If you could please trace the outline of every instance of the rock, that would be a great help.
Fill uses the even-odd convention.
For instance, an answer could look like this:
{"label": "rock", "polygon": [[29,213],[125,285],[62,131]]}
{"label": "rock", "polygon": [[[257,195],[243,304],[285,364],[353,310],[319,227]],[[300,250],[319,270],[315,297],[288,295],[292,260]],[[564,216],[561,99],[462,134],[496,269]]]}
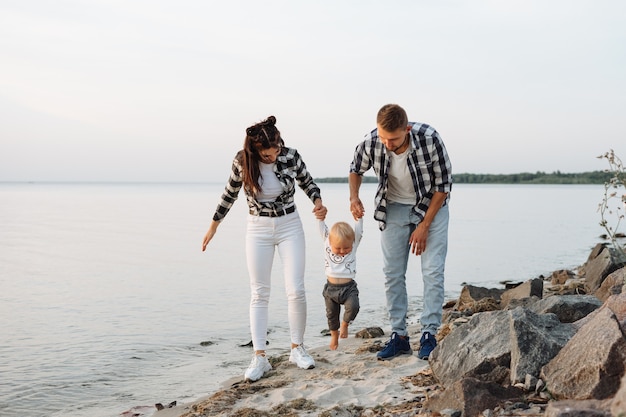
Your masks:
{"label": "rock", "polygon": [[461,410],[463,416],[468,417],[479,416],[485,410],[492,409],[508,400],[517,399],[523,395],[523,391],[514,387],[508,387],[506,388],[494,383],[481,381],[473,378],[463,378],[444,390],[433,394],[424,402],[423,411],[432,412],[440,412],[446,409]]}
{"label": "rock", "polygon": [[593,293],[600,288],[601,284],[607,276],[618,269],[622,266],[619,262],[613,251],[609,248],[602,246],[602,249],[597,246],[595,247],[585,264],[581,268],[581,272],[585,279],[585,287],[588,293]]}
{"label": "rock", "polygon": [[552,313],[556,314],[560,322],[565,323],[572,323],[581,319],[600,307],[602,303],[598,298],[592,295],[554,295],[543,299],[529,306],[530,310],[538,314]]}
{"label": "rock", "polygon": [[543,417],[611,417],[611,413],[609,409],[608,401],[590,400],[581,401],[569,400],[550,402]]}
{"label": "rock", "polygon": [[513,299],[521,299],[533,296],[540,298],[544,297],[543,296],[543,279],[539,278],[534,278],[536,279],[529,280],[514,288],[507,290],[501,295],[500,301],[502,307],[506,307],[509,302]]}
{"label": "rock", "polygon": [[517,299],[511,299],[503,309],[507,310],[511,310],[516,308],[519,307],[529,307],[535,304],[542,299],[536,296],[532,296],[530,297],[523,298]]}
{"label": "rock", "polygon": [[[239,344],[239,347],[253,347],[253,341],[251,340],[248,342],[243,344]],[[266,345],[269,345],[269,341],[267,339],[266,341]]]}
{"label": "rock", "polygon": [[622,293],[610,296],[599,309],[596,310],[585,317],[573,323],[577,328],[581,328],[594,318],[596,314],[605,309],[609,309],[615,316],[624,334],[626,334],[626,293]]}
{"label": "rock", "polygon": [[604,302],[609,296],[619,294],[623,291],[623,287],[626,282],[626,267],[622,267],[608,275],[604,280],[597,291],[594,294],[597,298]]}
{"label": "rock", "polygon": [[562,285],[566,283],[566,281],[576,275],[571,271],[569,270],[559,270],[553,272],[550,278],[550,283],[553,285]]}
{"label": "rock", "polygon": [[529,392],[534,391],[537,385],[538,378],[532,375],[528,374],[527,373],[524,379],[524,387],[525,391]]}
{"label": "rock", "polygon": [[155,408],[159,411],[164,409],[167,408],[172,408],[176,406],[177,405],[177,401],[173,401],[169,403],[168,402],[165,406],[161,403],[157,403],[155,404]]}
{"label": "rock", "polygon": [[439,412],[442,417],[462,417],[462,412],[461,410],[453,409],[444,409]]}
{"label": "rock", "polygon": [[542,366],[546,364],[559,353],[562,348],[572,337],[575,333],[575,329],[572,325],[561,323],[555,314],[537,314],[524,308],[518,307],[510,312],[510,339],[511,349],[510,380],[512,384],[525,381],[527,375],[538,377]]}
{"label": "rock", "polygon": [[587,261],[587,262],[594,259],[599,256],[602,251],[606,248],[606,245],[602,243],[597,243],[592,249],[592,250],[588,256]]}
{"label": "rock", "polygon": [[467,377],[502,383],[509,379],[509,370],[511,356],[509,334],[509,311],[494,311],[475,314],[468,322],[452,330],[437,346],[430,355],[429,362],[434,376],[444,387],[448,387],[455,382]]}
{"label": "rock", "polygon": [[361,330],[356,333],[355,336],[357,338],[365,338],[363,339],[372,338],[376,338],[381,337],[384,335],[384,331],[379,327],[368,327],[366,328]]}
{"label": "rock", "polygon": [[583,400],[588,399],[605,399],[615,395],[626,366],[626,340],[614,315],[609,308],[602,308],[583,326],[579,330],[552,360],[542,368],[541,375],[549,392],[558,400],[565,399]]}
{"label": "rock", "polygon": [[587,290],[585,288],[585,280],[580,278],[568,280],[564,285],[555,285],[546,289],[553,294],[562,295],[578,295],[587,294]]}
{"label": "rock", "polygon": [[432,353],[429,362],[435,378],[446,388],[456,381],[466,377],[503,384],[524,383],[527,374],[538,377],[542,366],[548,363],[572,337],[575,332],[574,325],[561,323],[555,314],[537,314],[525,308],[519,307],[513,310],[480,313],[473,315],[469,322],[453,329],[439,344]]}
{"label": "rock", "polygon": [[479,300],[486,299],[491,299],[498,302],[504,290],[500,289],[488,288],[469,285],[465,285],[462,290],[456,304],[455,309],[461,311],[472,308]]}
{"label": "rock", "polygon": [[611,412],[613,416],[626,416],[626,374],[622,378],[619,390],[613,398],[611,408]]}

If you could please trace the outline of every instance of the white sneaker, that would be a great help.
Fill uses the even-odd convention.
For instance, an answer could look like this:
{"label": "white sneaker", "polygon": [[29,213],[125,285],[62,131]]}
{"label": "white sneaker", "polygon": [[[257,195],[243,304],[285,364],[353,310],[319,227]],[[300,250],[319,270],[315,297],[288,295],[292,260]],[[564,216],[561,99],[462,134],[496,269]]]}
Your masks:
{"label": "white sneaker", "polygon": [[244,379],[247,381],[253,382],[258,380],[263,377],[264,374],[272,369],[272,367],[265,355],[254,355],[254,356],[249,366],[245,372]]}
{"label": "white sneaker", "polygon": [[297,364],[297,366],[303,369],[311,369],[315,367],[315,363],[314,359],[310,356],[306,350],[303,345],[299,345],[298,347],[292,348],[289,360],[291,362]]}

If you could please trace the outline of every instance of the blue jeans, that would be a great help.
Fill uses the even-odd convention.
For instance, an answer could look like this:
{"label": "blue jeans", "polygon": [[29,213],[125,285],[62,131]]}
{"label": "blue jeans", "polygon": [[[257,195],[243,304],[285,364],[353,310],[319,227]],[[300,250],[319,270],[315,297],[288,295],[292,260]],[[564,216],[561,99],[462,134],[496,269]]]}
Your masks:
{"label": "blue jeans", "polygon": [[[407,336],[406,322],[408,306],[408,300],[406,286],[406,272],[410,253],[409,240],[410,236],[419,222],[417,216],[413,214],[411,205],[389,202],[387,206],[386,219],[386,227],[381,233],[381,243],[384,263],[385,285],[388,312],[392,330],[402,336]],[[422,333],[427,331],[435,335],[441,324],[444,295],[444,273],[447,250],[449,211],[447,205],[440,209],[430,227],[425,250],[421,255],[421,269],[424,288],[423,303],[424,307],[420,320]]]}

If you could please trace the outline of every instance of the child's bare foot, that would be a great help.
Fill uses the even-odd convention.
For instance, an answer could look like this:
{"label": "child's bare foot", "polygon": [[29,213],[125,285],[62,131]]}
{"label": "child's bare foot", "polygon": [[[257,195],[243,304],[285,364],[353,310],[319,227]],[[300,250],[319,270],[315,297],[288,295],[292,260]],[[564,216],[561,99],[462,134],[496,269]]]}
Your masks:
{"label": "child's bare foot", "polygon": [[344,321],[342,321],[340,328],[340,337],[343,338],[347,338],[348,336],[348,323]]}
{"label": "child's bare foot", "polygon": [[331,335],[331,339],[330,344],[329,346],[331,350],[336,350],[338,347],[339,330],[332,330],[330,331]]}

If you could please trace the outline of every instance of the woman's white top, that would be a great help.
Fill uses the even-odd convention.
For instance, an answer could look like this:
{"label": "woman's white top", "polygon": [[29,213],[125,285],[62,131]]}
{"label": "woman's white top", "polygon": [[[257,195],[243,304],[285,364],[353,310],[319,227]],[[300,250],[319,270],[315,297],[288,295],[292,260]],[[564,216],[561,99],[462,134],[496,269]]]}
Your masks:
{"label": "woman's white top", "polygon": [[259,183],[261,187],[262,191],[257,194],[257,200],[261,202],[266,202],[275,201],[277,197],[283,193],[283,188],[274,171],[275,163],[267,164],[259,161],[260,174],[261,174]]}

